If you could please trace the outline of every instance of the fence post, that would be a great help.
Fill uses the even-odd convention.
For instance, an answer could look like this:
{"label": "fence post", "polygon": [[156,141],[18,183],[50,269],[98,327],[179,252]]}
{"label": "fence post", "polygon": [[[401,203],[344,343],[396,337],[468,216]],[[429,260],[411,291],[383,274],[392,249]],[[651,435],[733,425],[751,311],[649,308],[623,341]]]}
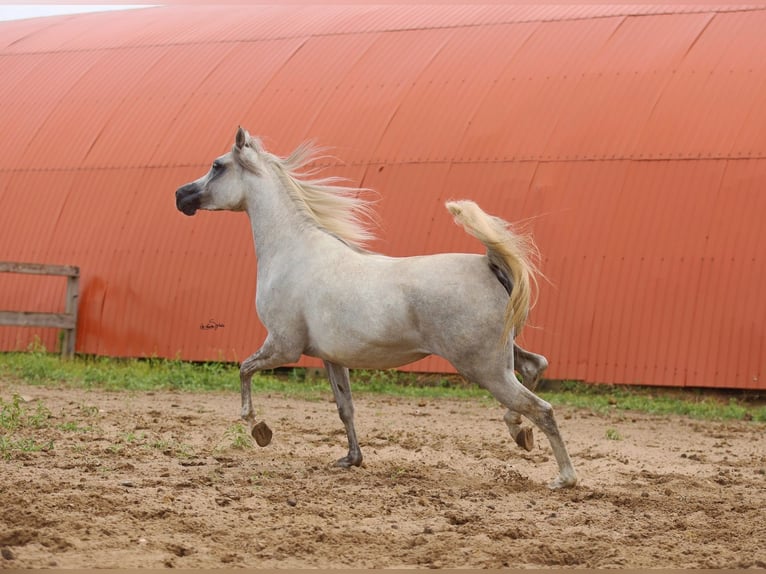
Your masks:
{"label": "fence post", "polygon": [[78,304],[79,298],[79,268],[75,266],[49,265],[33,263],[0,262],[0,273],[10,273],[63,276],[67,278],[65,313],[48,313],[21,311],[0,310],[0,325],[30,327],[46,327],[64,329],[61,352],[63,357],[70,358],[74,356],[76,341]]}
{"label": "fence post", "polygon": [[79,293],[79,268],[75,268],[75,274],[67,277],[65,313],[74,317],[74,323],[71,329],[64,330],[64,335],[61,352],[63,357],[71,358],[74,357],[77,332],[77,324]]}

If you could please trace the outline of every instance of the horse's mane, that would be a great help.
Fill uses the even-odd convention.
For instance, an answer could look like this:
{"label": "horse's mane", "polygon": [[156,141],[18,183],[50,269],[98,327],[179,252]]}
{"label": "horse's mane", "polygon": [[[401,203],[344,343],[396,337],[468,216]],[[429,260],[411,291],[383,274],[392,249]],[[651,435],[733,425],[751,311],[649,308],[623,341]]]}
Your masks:
{"label": "horse's mane", "polygon": [[308,168],[310,164],[322,158],[322,150],[309,141],[297,147],[289,156],[283,158],[259,149],[258,153],[268,161],[282,181],[291,198],[299,209],[313,223],[356,249],[364,250],[364,244],[376,238],[372,228],[377,220],[372,206],[373,202],[368,189],[344,185],[347,180],[339,177],[316,177],[321,167]]}

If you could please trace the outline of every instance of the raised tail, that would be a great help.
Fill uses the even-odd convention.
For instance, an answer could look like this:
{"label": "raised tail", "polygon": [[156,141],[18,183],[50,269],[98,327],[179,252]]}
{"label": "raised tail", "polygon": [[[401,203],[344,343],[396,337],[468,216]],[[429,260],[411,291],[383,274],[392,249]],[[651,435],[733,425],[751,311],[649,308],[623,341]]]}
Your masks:
{"label": "raised tail", "polygon": [[446,202],[446,207],[454,217],[456,222],[463,226],[466,231],[478,239],[487,247],[489,262],[497,267],[511,279],[512,283],[509,300],[506,306],[504,323],[503,344],[507,343],[513,330],[514,338],[522,329],[526,321],[529,310],[532,304],[532,287],[537,285],[536,275],[538,271],[534,260],[538,255],[537,248],[530,236],[513,233],[509,227],[509,223],[497,217],[487,214],[474,201],[462,200]]}

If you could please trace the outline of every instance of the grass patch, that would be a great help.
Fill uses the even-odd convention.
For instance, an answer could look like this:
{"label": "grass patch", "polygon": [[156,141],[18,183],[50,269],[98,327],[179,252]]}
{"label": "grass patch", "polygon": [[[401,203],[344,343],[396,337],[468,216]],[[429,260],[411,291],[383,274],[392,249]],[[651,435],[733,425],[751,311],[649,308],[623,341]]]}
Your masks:
{"label": "grass patch", "polygon": [[117,359],[100,357],[80,356],[72,360],[62,360],[59,356],[36,351],[25,353],[8,353],[0,355],[0,376],[18,379],[30,384],[50,385],[58,383],[79,388],[110,390],[132,390],[136,391],[165,390],[200,391],[207,390],[230,390],[238,386],[238,370],[235,366],[221,363],[196,364],[162,359]]}
{"label": "grass patch", "polygon": [[193,448],[189,445],[173,440],[159,438],[151,442],[147,446],[147,448],[156,450],[170,457],[185,459],[192,458],[195,454]]}
{"label": "grass patch", "polygon": [[758,422],[766,422],[766,405],[760,396],[755,400],[749,400],[746,394],[734,392],[721,392],[697,389],[673,389],[654,387],[603,385],[594,385],[572,382],[558,384],[556,390],[543,391],[539,394],[554,405],[564,405],[588,409],[601,414],[610,412],[633,411],[661,415],[677,415],[708,420],[750,420]]}
{"label": "grass patch", "polygon": [[7,460],[11,459],[15,453],[23,453],[52,450],[54,441],[48,441],[41,443],[30,437],[16,437],[16,433],[31,429],[35,430],[44,428],[49,426],[50,412],[41,402],[35,402],[34,406],[27,404],[18,394],[14,394],[10,400],[5,400],[0,396],[0,458]]}
{"label": "grass patch", "polygon": [[[82,356],[67,361],[37,348],[29,352],[0,354],[0,377],[14,379],[35,385],[48,385],[55,384],[78,388],[118,391],[144,391],[173,390],[194,392],[209,391],[222,391],[239,392],[240,385],[238,365],[227,363],[195,363],[155,358],[143,359],[128,359]],[[438,397],[467,398],[488,397],[486,392],[474,386],[455,386],[448,378],[418,375],[393,371],[353,371],[352,376],[352,389],[354,393],[372,393],[417,398],[434,398]],[[329,383],[324,375],[317,377],[312,369],[292,369],[287,371],[257,373],[252,377],[253,392],[270,392],[312,400],[324,400],[331,391]]]}
{"label": "grass patch", "polygon": [[41,443],[32,438],[20,438],[16,439],[10,436],[0,435],[0,459],[9,460],[13,457],[15,453],[27,453],[53,450],[54,446],[53,441],[48,441]]}
{"label": "grass patch", "polygon": [[40,402],[35,403],[34,409],[29,409],[22,399],[18,394],[14,394],[9,402],[0,397],[0,427],[3,431],[12,432],[21,429],[31,428],[36,429],[43,428],[48,426],[48,420],[51,415],[50,411]]}
{"label": "grass patch", "polygon": [[[192,392],[215,391],[239,392],[239,365],[224,363],[197,363],[153,358],[147,359],[127,359],[81,356],[66,361],[35,346],[28,353],[0,353],[0,378],[13,379],[36,385],[60,385],[77,388],[117,391],[146,391],[169,390]],[[592,410],[598,413],[637,411],[661,415],[680,415],[709,420],[749,420],[766,423],[766,404],[762,401],[747,400],[748,395],[741,393],[724,394],[700,390],[600,385],[566,382],[538,393],[555,406],[562,405]],[[358,370],[351,373],[353,394],[374,394],[416,399],[479,399],[491,404],[496,404],[487,392],[452,375],[427,375],[394,371],[374,371]],[[294,369],[273,373],[257,373],[253,378],[254,393],[271,393],[311,400],[326,400],[332,392],[325,376],[312,369]],[[21,405],[12,401],[1,405],[0,428],[18,423]],[[45,424],[50,415],[39,402],[34,413],[23,414],[26,425]],[[95,417],[98,409],[83,404],[82,413]],[[236,436],[230,436],[229,440],[236,443]]]}
{"label": "grass patch", "polygon": [[609,440],[619,441],[623,439],[621,433],[617,430],[613,428],[607,428],[605,434],[606,438]]}
{"label": "grass patch", "polygon": [[227,448],[239,450],[253,449],[253,442],[247,429],[243,423],[234,423],[225,430],[223,443],[218,446],[217,450],[224,450]]}

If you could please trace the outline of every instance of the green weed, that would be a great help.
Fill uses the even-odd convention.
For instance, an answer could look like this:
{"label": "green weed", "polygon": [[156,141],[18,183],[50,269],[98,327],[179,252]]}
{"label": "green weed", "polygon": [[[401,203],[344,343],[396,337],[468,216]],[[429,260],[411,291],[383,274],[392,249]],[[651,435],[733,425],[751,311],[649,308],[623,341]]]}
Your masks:
{"label": "green weed", "polygon": [[14,452],[22,452],[26,453],[44,451],[49,451],[54,449],[54,444],[52,440],[42,443],[37,442],[34,438],[23,438],[15,439],[10,436],[0,435],[0,455],[3,459],[8,460],[12,458]]}
{"label": "green weed", "polygon": [[129,431],[122,436],[122,441],[127,444],[132,444],[137,442],[142,441],[146,438],[146,434],[142,432],[137,432]]}
{"label": "green weed", "polygon": [[262,485],[275,477],[268,470],[264,470],[254,474],[250,478],[250,482],[251,486],[256,487],[264,486]]}
{"label": "green weed", "polygon": [[80,405],[79,408],[81,414],[86,417],[90,418],[98,416],[99,412],[98,407],[91,405]]}
{"label": "green weed", "polygon": [[226,429],[224,436],[225,446],[220,447],[220,449],[229,448],[237,449],[241,450],[253,448],[253,442],[245,426],[240,423],[235,423]]}
{"label": "green weed", "polygon": [[168,456],[175,458],[187,459],[194,457],[194,452],[191,446],[174,440],[158,439],[147,444],[149,448],[157,450]]}
{"label": "green weed", "polygon": [[623,438],[619,431],[615,429],[611,428],[607,428],[605,433],[608,440],[621,441]]}
{"label": "green weed", "polygon": [[50,411],[39,401],[35,402],[34,412],[30,412],[24,405],[24,400],[17,394],[13,394],[11,401],[6,401],[0,397],[0,429],[7,431],[15,431],[19,429],[28,428],[38,429],[48,426],[48,420],[51,415]]}
{"label": "green weed", "polygon": [[10,400],[0,399],[0,431],[0,457],[7,460],[11,458],[15,452],[31,452],[53,450],[53,441],[39,442],[29,437],[15,437],[16,433],[31,429],[35,430],[48,427],[51,414],[48,408],[38,401],[35,402],[34,407],[30,408],[18,394],[14,394]]}
{"label": "green weed", "polygon": [[391,482],[396,483],[405,478],[409,475],[407,469],[400,467],[395,467],[389,472],[388,478]]}
{"label": "green weed", "polygon": [[57,429],[67,432],[83,433],[92,432],[94,429],[90,426],[80,426],[80,424],[75,421],[68,421],[55,425]]}

